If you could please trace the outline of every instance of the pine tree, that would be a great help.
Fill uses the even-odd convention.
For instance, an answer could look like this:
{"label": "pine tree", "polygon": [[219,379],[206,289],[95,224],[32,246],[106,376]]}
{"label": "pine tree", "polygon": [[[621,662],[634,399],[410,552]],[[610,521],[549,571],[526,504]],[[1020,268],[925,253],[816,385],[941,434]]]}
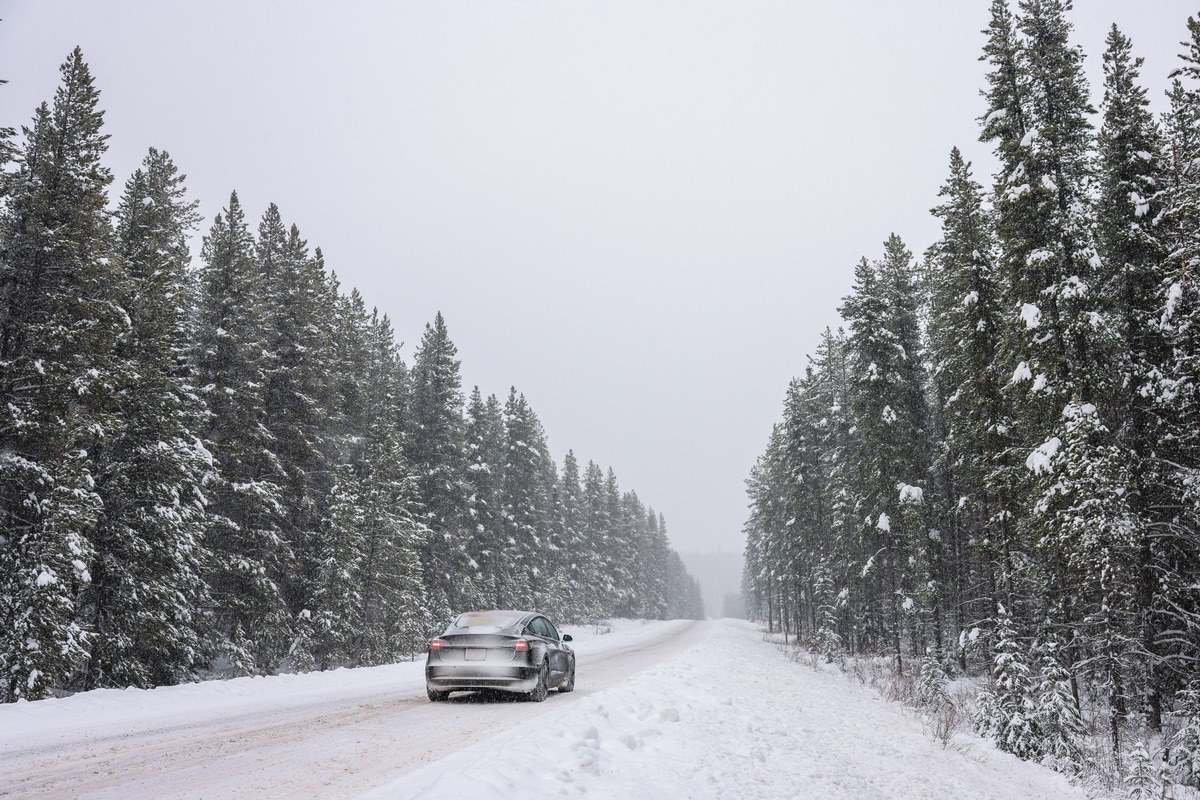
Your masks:
{"label": "pine tree", "polygon": [[499,582],[501,605],[507,607],[537,607],[542,595],[542,577],[549,574],[551,566],[548,562],[548,493],[542,479],[544,466],[549,457],[541,424],[523,396],[512,388],[504,408],[505,448],[501,495],[504,578]]}
{"label": "pine tree", "polygon": [[52,106],[41,104],[16,156],[17,168],[2,177],[6,202],[0,217],[0,469],[0,507],[6,519],[0,547],[0,700],[37,699],[66,684],[85,659],[90,637],[75,613],[79,592],[90,583],[93,552],[90,537],[102,506],[94,482],[94,462],[115,426],[113,396],[124,375],[115,347],[129,332],[128,318],[116,301],[125,294],[125,277],[120,259],[115,259],[106,192],[112,176],[99,160],[107,149],[98,89],[78,47],[61,67],[62,80]]}
{"label": "pine tree", "polygon": [[359,632],[350,653],[352,663],[365,665],[392,663],[417,652],[420,644],[441,621],[429,613],[422,572],[421,553],[428,532],[416,518],[415,480],[411,478],[398,441],[377,430],[375,439],[368,451],[369,470],[365,478],[362,498],[364,550],[357,582],[361,589],[362,604],[359,613]]}
{"label": "pine tree", "polygon": [[508,579],[504,572],[506,546],[503,537],[503,518],[502,495],[504,471],[505,433],[501,407],[495,395],[490,395],[485,402],[479,388],[474,387],[467,410],[466,443],[468,460],[466,481],[469,487],[468,512],[473,527],[468,548],[477,596],[469,601],[469,605],[502,607],[502,582]]}
{"label": "pine tree", "polygon": [[843,644],[842,637],[838,634],[839,625],[836,596],[828,562],[823,560],[815,569],[814,586],[814,602],[816,606],[816,615],[815,632],[812,644],[813,650],[822,654],[827,664],[840,660]]}
{"label": "pine tree", "polygon": [[426,532],[416,519],[416,501],[412,475],[401,453],[403,410],[408,391],[408,372],[399,355],[390,320],[376,311],[368,315],[357,291],[335,301],[329,343],[334,363],[338,365],[325,390],[330,419],[323,427],[325,446],[341,460],[323,505],[328,509],[311,546],[315,555],[314,576],[306,606],[296,615],[299,635],[292,652],[310,651],[312,664],[322,669],[338,665],[385,663],[409,656],[432,625],[421,580],[420,551]]}
{"label": "pine tree", "polygon": [[1200,785],[1200,681],[1193,679],[1185,688],[1179,691],[1175,697],[1175,708],[1171,716],[1178,720],[1177,727],[1167,739],[1170,765],[1174,768],[1182,783],[1193,786]]}
{"label": "pine tree", "polygon": [[626,618],[632,617],[635,604],[635,571],[633,563],[636,551],[635,531],[630,528],[622,501],[622,494],[615,471],[611,467],[606,471],[602,493],[606,519],[609,524],[602,557],[607,580],[610,586],[608,615]]}
{"label": "pine tree", "polygon": [[667,573],[670,548],[664,527],[659,524],[659,515],[651,508],[646,508],[644,515],[643,538],[639,549],[638,562],[642,577],[642,604],[641,617],[651,619],[664,619],[668,602],[667,593]]}
{"label": "pine tree", "polygon": [[334,455],[326,441],[326,367],[332,338],[323,260],[319,247],[312,257],[295,224],[285,231],[278,208],[272,202],[260,222],[255,253],[265,300],[266,380],[263,397],[266,423],[281,470],[279,494],[282,513],[280,532],[292,556],[276,579],[282,590],[289,612],[295,615],[307,606],[316,569],[321,502],[330,490],[328,458]]}
{"label": "pine tree", "polygon": [[[1169,95],[1172,105],[1167,121],[1171,160],[1168,170],[1170,178],[1163,212],[1172,251],[1169,257],[1171,265],[1180,267],[1184,274],[1193,271],[1200,262],[1200,183],[1197,179],[1195,157],[1200,148],[1200,136],[1194,124],[1200,113],[1200,16],[1187,18],[1189,38],[1184,44],[1187,49],[1179,56],[1183,64],[1171,74],[1176,80]],[[1184,290],[1197,291],[1193,285]],[[1178,296],[1174,302],[1179,303],[1183,298]]]}
{"label": "pine tree", "polygon": [[994,740],[999,748],[1026,760],[1039,758],[1041,754],[1041,742],[1035,726],[1036,711],[1029,666],[1023,656],[1024,649],[1018,641],[1010,613],[1001,605],[998,610],[994,639],[993,684],[980,695],[975,722],[976,729],[982,735]]}
{"label": "pine tree", "polygon": [[1125,680],[1136,611],[1131,602],[1136,595],[1132,580],[1136,576],[1137,524],[1129,509],[1125,487],[1129,485],[1127,453],[1112,441],[1094,405],[1073,401],[1064,409],[1061,437],[1055,436],[1029,458],[1030,470],[1045,477],[1046,491],[1034,507],[1034,519],[1043,520],[1046,532],[1038,547],[1052,559],[1062,558],[1062,568],[1086,612],[1081,627],[1089,657],[1080,665],[1107,697],[1111,713],[1110,728],[1114,752],[1119,752],[1119,724],[1127,709]]}
{"label": "pine tree", "polygon": [[[1012,502],[1012,573],[1001,577],[1013,611],[1034,611],[1040,602],[1045,614],[1069,627],[1085,612],[1069,588],[1068,553],[1045,547],[1054,538],[1056,517],[1032,512],[1054,485],[1051,473],[1023,468],[1032,456],[1038,460],[1061,439],[1062,411],[1073,400],[1098,409],[1102,426],[1111,431],[1112,411],[1101,404],[1113,391],[1111,363],[1118,344],[1100,292],[1102,275],[1095,220],[1095,178],[1087,82],[1082,69],[1083,53],[1070,42],[1071,26],[1064,16],[1068,5],[1060,0],[1022,0],[1015,28],[1019,36],[1004,45],[997,25],[989,45],[993,52],[1009,49],[1016,68],[1016,91],[1005,95],[1006,115],[1016,114],[1013,104],[1018,102],[1025,132],[1014,142],[1015,128],[997,133],[984,119],[984,138],[994,140],[1002,163],[995,194],[1003,316],[997,361],[1012,419],[1009,447],[997,456],[996,490]],[[991,58],[993,87],[1009,69],[1001,59]],[[1066,653],[1070,662],[1082,656],[1072,642]],[[988,114],[1000,112],[994,103]]]}
{"label": "pine tree", "polygon": [[[1001,490],[1005,482],[996,478],[992,454],[1003,451],[1008,444],[1006,433],[1012,426],[1001,392],[1002,381],[995,370],[1000,324],[1000,292],[995,273],[996,246],[992,220],[983,207],[982,187],[972,179],[970,167],[956,147],[951,153],[949,178],[938,194],[947,199],[932,212],[942,220],[942,239],[930,248],[927,258],[933,275],[929,340],[936,416],[941,432],[935,472],[948,507],[939,521],[953,565],[951,578],[959,631],[965,628],[965,619],[979,619],[989,611],[971,603],[969,587],[985,580],[994,587],[1012,573],[1012,543],[1007,522],[1011,507]],[[992,565],[985,573],[976,560],[986,554]]]}
{"label": "pine tree", "polygon": [[562,598],[564,603],[561,613],[569,619],[586,620],[592,612],[584,589],[592,576],[588,568],[595,560],[586,540],[585,502],[580,481],[579,465],[573,451],[568,451],[563,461],[563,465],[558,483],[558,520],[560,527],[558,535],[565,556],[555,586],[559,588],[554,594]]}
{"label": "pine tree", "polygon": [[1138,741],[1130,755],[1130,766],[1124,778],[1124,783],[1128,800],[1155,800],[1164,796],[1163,774],[1156,768],[1144,741]]}
{"label": "pine tree", "polygon": [[444,318],[438,312],[433,323],[426,326],[421,344],[414,357],[405,451],[406,459],[415,472],[419,496],[424,506],[422,521],[432,531],[426,542],[422,560],[426,594],[436,619],[447,619],[453,610],[463,608],[461,592],[456,576],[465,573],[468,515],[465,477],[467,465],[464,438],[463,400],[456,348],[449,338]]}
{"label": "pine tree", "polygon": [[919,704],[928,708],[936,709],[950,702],[948,693],[949,675],[947,671],[941,654],[931,647],[927,651],[921,660],[917,689],[917,700]]}
{"label": "pine tree", "polygon": [[212,457],[196,437],[203,425],[204,407],[191,384],[187,368],[185,308],[180,305],[190,255],[186,239],[196,223],[195,203],[185,200],[184,180],[167,154],[153,149],[127,183],[117,213],[117,252],[129,273],[125,296],[120,299],[130,318],[131,333],[118,344],[117,355],[128,365],[127,379],[117,389],[121,423],[97,458],[97,489],[105,505],[91,538],[95,554],[91,583],[82,596],[82,615],[94,633],[83,687],[145,687],[175,683],[190,678],[205,655],[203,606],[209,601],[202,579],[202,540],[206,519],[204,485],[213,471]]}
{"label": "pine tree", "polygon": [[336,478],[329,495],[329,505],[321,532],[317,569],[309,607],[301,611],[301,619],[309,619],[308,630],[294,648],[307,649],[314,667],[324,670],[349,663],[352,643],[360,631],[360,620],[363,603],[359,578],[366,548],[363,536],[365,517],[362,501],[364,493],[361,480],[354,465],[344,464],[337,468]]}
{"label": "pine tree", "polygon": [[272,203],[260,224],[255,256],[268,303],[267,351],[270,355],[264,394],[265,419],[282,471],[280,499],[284,512],[280,530],[296,559],[279,578],[293,614],[307,605],[310,577],[314,574],[321,501],[330,492],[328,459],[336,456],[329,442],[329,406],[327,368],[332,350],[331,298],[320,249],[310,256],[295,224],[285,233],[277,207]]}
{"label": "pine tree", "polygon": [[1200,18],[1189,18],[1182,67],[1172,74],[1176,78],[1168,95],[1171,107],[1163,120],[1165,157],[1160,198],[1162,210],[1156,218],[1156,229],[1161,230],[1168,252],[1165,263],[1162,308],[1159,323],[1172,349],[1160,394],[1173,430],[1160,443],[1156,454],[1162,463],[1176,466],[1169,474],[1175,481],[1170,521],[1155,528],[1157,590],[1152,611],[1159,619],[1162,632],[1153,651],[1161,662],[1159,690],[1163,695],[1193,688],[1194,666],[1200,653],[1200,557],[1195,546],[1196,531],[1200,529],[1200,483],[1196,478],[1200,455],[1200,434],[1195,421],[1200,413],[1200,323],[1200,291],[1194,278],[1200,259]]}
{"label": "pine tree", "polygon": [[1039,663],[1040,672],[1035,690],[1036,702],[1034,721],[1041,743],[1040,747],[1046,761],[1056,769],[1063,772],[1075,772],[1079,770],[1081,757],[1081,740],[1086,731],[1072,692],[1070,676],[1060,661],[1061,646],[1057,639],[1052,637],[1042,645]]}
{"label": "pine tree", "polygon": [[612,532],[612,522],[605,496],[604,474],[600,467],[590,460],[583,474],[582,488],[584,504],[584,532],[585,550],[589,555],[584,571],[587,583],[584,593],[588,607],[583,611],[589,619],[611,614],[615,606],[617,589],[614,576],[610,571],[610,544]]}
{"label": "pine tree", "polygon": [[1162,618],[1151,609],[1158,605],[1158,576],[1162,570],[1162,548],[1152,530],[1168,523],[1179,514],[1180,485],[1158,456],[1163,442],[1174,438],[1169,382],[1171,347],[1160,325],[1166,248],[1152,221],[1159,216],[1161,195],[1158,176],[1164,163],[1161,135],[1149,110],[1145,90],[1137,82],[1142,60],[1131,56],[1131,43],[1114,25],[1108,36],[1104,64],[1105,71],[1104,120],[1099,136],[1100,174],[1099,230],[1102,261],[1101,286],[1107,305],[1105,316],[1115,329],[1119,343],[1114,396],[1105,403],[1110,408],[1117,439],[1128,452],[1128,484],[1123,491],[1134,525],[1130,569],[1138,570],[1137,601],[1140,606],[1140,637],[1147,679],[1141,692],[1152,729],[1160,728],[1162,688],[1156,649]]}
{"label": "pine tree", "polygon": [[[211,556],[206,572],[216,611],[216,622],[230,661],[264,673],[272,670],[289,649],[294,635],[279,579],[293,558],[282,530],[281,484],[285,476],[266,417],[265,392],[270,364],[264,321],[267,315],[261,304],[263,277],[254,260],[254,246],[235,192],[226,210],[215,219],[202,247],[201,300],[198,323],[197,381],[211,410],[206,440],[218,463],[219,476],[210,489],[209,524],[206,537]],[[237,643],[238,638],[251,643],[252,651],[242,651]]]}
{"label": "pine tree", "polygon": [[894,234],[885,244],[884,258],[872,265],[863,259],[856,269],[854,293],[844,301],[841,312],[850,329],[847,345],[852,362],[849,389],[856,430],[857,514],[868,560],[861,566],[877,632],[867,636],[886,636],[898,668],[902,668],[902,638],[905,612],[915,606],[918,585],[928,583],[922,569],[910,569],[910,560],[926,562],[928,538],[921,505],[928,467],[924,459],[924,436],[927,425],[911,254]]}

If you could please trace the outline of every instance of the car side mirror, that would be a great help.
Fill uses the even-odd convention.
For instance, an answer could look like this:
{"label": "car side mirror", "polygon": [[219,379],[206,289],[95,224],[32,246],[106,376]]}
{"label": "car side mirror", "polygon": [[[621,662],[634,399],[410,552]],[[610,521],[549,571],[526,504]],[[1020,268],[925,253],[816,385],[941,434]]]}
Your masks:
{"label": "car side mirror", "polygon": [[573,637],[569,634],[564,634],[562,637],[562,641],[565,642],[569,642],[573,640]]}

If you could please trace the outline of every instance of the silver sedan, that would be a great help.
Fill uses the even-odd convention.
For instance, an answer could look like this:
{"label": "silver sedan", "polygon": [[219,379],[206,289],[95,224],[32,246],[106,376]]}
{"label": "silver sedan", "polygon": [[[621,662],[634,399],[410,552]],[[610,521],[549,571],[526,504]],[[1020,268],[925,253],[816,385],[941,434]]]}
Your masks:
{"label": "silver sedan", "polygon": [[455,690],[498,690],[526,695],[529,700],[540,702],[546,699],[549,689],[556,689],[561,693],[573,691],[575,679],[575,652],[566,644],[572,640],[571,635],[562,635],[546,616],[536,612],[509,610],[489,610],[463,613],[441,635],[430,642],[425,670],[428,696],[431,701],[443,701]]}

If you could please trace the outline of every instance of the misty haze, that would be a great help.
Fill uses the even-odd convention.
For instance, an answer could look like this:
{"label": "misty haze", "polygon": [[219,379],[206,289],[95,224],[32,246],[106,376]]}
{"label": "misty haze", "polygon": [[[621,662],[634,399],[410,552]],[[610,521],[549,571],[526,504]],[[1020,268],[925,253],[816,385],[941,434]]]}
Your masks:
{"label": "misty haze", "polygon": [[954,3],[630,2],[169,3],[0,0],[0,797],[251,798],[919,798],[1200,800],[1200,10],[1172,1],[974,0]]}

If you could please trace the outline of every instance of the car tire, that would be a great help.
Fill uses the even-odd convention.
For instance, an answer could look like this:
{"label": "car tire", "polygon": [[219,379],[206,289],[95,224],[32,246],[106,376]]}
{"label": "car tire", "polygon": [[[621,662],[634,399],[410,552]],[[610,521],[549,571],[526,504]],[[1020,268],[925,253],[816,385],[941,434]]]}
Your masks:
{"label": "car tire", "polygon": [[428,697],[431,702],[442,702],[447,700],[450,694],[450,691],[440,691],[427,687],[427,693]]}
{"label": "car tire", "polygon": [[547,683],[548,677],[548,661],[543,661],[539,670],[537,682],[533,690],[531,690],[527,696],[530,701],[535,702],[542,702],[548,697],[548,687]]}
{"label": "car tire", "polygon": [[575,682],[575,666],[573,663],[569,675],[558,688],[558,693],[567,693],[573,691]]}

